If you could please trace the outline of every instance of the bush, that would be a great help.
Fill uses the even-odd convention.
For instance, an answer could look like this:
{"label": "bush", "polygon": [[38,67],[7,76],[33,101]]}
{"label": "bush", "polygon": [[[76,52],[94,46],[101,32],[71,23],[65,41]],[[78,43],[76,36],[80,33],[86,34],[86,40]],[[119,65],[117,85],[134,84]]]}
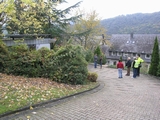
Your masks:
{"label": "bush", "polygon": [[87,80],[88,69],[87,68],[87,62],[85,59],[84,50],[83,48],[79,46],[67,45],[60,48],[56,51],[43,48],[37,51],[35,50],[31,50],[31,52],[25,44],[19,44],[21,45],[16,44],[18,45],[13,46],[10,48],[9,57],[2,57],[6,59],[0,60],[1,64],[2,64],[6,65],[5,66],[4,72],[9,74],[26,76],[29,77],[41,77],[50,78],[55,81],[63,83],[72,84],[85,84]]}
{"label": "bush", "polygon": [[88,80],[91,82],[96,82],[98,77],[97,73],[93,73],[89,72],[87,77],[87,81]]}
{"label": "bush", "polygon": [[4,72],[4,69],[6,65],[6,62],[9,58],[9,53],[7,47],[2,41],[1,39],[0,42],[0,72]]}
{"label": "bush", "polygon": [[88,71],[87,67],[87,63],[85,59],[85,57],[83,53],[83,49],[79,46],[68,45],[64,47],[63,47],[56,52],[55,58],[54,60],[55,66],[53,74],[54,74],[53,79],[54,80],[58,82],[61,82],[69,84],[84,84],[86,82]]}
{"label": "bush", "polygon": [[[29,77],[42,77],[43,75],[43,62],[49,54],[49,50],[43,49],[38,51],[34,50],[30,51],[27,46],[28,45],[22,44],[18,45],[18,44],[14,46],[13,46],[10,48],[9,57],[6,61],[5,59],[5,67],[4,72],[8,74],[21,75]],[[47,55],[44,55],[45,54]]]}

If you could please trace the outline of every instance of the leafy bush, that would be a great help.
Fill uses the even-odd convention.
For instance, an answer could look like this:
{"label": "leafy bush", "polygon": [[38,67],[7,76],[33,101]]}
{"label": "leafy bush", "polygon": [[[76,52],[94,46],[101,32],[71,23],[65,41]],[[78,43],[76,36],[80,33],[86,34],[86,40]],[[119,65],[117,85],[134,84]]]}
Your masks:
{"label": "leafy bush", "polygon": [[17,45],[10,47],[9,57],[4,57],[6,58],[5,62],[4,59],[2,62],[5,66],[4,72],[10,74],[27,76],[28,77],[41,77],[50,78],[55,81],[63,83],[72,84],[82,84],[86,83],[87,79],[88,70],[87,67],[87,62],[85,59],[84,50],[82,47],[78,46],[68,45],[61,47],[58,49],[56,49],[57,51],[46,49],[48,48],[42,48],[39,50],[29,50],[27,46],[24,44],[15,44]]}
{"label": "leafy bush", "polygon": [[83,49],[79,46],[68,45],[64,47],[62,47],[57,51],[55,57],[54,62],[56,66],[54,69],[54,75],[53,79],[57,81],[57,82],[61,82],[71,84],[84,84],[86,82],[88,70],[87,69],[87,63],[84,56],[83,51]]}
{"label": "leafy bush", "polygon": [[15,45],[17,46],[12,46],[10,50],[11,50],[10,55],[10,59],[12,59],[6,62],[7,64],[5,71],[7,73],[17,75],[22,75],[30,77],[37,77],[39,72],[39,70],[37,70],[36,66],[36,62],[37,56],[38,54],[33,55],[32,52],[29,51],[26,45]]}
{"label": "leafy bush", "polygon": [[97,73],[93,73],[89,72],[87,77],[87,81],[88,80],[91,82],[96,82],[98,77]]}
{"label": "leafy bush", "polygon": [[42,77],[43,69],[42,70],[43,60],[45,59],[43,54],[45,53],[46,55],[44,56],[47,56],[48,55],[45,49],[44,51],[46,52],[41,52],[44,50],[37,51],[33,50],[34,51],[30,51],[27,46],[28,45],[22,44],[18,45],[17,43],[16,45],[11,47],[10,50],[9,54],[10,58],[4,62],[6,63],[4,72],[9,74],[20,75],[26,76],[29,77]]}

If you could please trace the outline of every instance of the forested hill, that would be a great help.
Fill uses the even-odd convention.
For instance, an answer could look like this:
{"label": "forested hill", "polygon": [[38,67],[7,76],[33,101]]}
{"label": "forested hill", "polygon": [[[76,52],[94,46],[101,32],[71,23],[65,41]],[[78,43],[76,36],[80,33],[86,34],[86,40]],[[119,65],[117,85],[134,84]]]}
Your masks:
{"label": "forested hill", "polygon": [[160,12],[157,12],[153,13],[148,13],[142,14],[144,13],[139,13],[127,15],[126,16],[124,15],[118,16],[113,18],[105,19],[101,21],[102,26],[106,28],[107,30],[107,34],[111,35],[112,34],[126,34],[130,33],[145,34],[156,34],[160,33]]}

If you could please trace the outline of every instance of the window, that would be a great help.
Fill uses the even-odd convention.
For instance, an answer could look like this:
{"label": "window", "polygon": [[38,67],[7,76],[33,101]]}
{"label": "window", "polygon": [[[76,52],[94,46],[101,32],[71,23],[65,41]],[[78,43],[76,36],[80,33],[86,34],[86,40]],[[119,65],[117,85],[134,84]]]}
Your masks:
{"label": "window", "polygon": [[151,57],[151,55],[147,54],[145,56],[146,59],[150,59]]}
{"label": "window", "polygon": [[116,52],[112,52],[112,56],[116,56]]}
{"label": "window", "polygon": [[126,53],[123,54],[124,58],[125,57],[129,55]]}
{"label": "window", "polygon": [[136,57],[136,53],[133,53],[133,57]]}
{"label": "window", "polygon": [[119,56],[122,56],[122,53],[120,52],[119,51],[117,55]]}

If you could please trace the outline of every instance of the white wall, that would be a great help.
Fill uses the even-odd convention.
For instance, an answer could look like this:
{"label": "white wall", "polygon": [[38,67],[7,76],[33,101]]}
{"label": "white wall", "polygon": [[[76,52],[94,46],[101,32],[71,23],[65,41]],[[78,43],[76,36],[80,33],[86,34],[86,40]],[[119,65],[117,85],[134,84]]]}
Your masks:
{"label": "white wall", "polygon": [[36,50],[38,50],[42,48],[42,47],[46,47],[46,48],[50,49],[50,44],[36,44]]}

